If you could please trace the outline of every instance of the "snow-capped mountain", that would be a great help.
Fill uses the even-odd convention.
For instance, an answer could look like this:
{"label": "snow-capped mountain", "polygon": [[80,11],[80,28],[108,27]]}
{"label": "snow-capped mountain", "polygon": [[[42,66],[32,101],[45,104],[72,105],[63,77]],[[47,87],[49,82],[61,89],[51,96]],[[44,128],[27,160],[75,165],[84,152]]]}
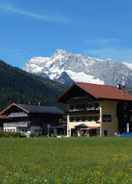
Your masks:
{"label": "snow-capped mountain", "polygon": [[80,54],[76,54],[68,52],[64,50],[59,49],[50,57],[34,57],[29,60],[26,64],[24,68],[27,72],[34,73],[38,75],[62,82],[63,83],[68,84],[74,81],[85,82],[100,84],[109,84],[114,85],[121,82],[126,84],[130,86],[132,86],[132,64],[126,63],[114,62],[110,59],[100,59],[87,56]]}

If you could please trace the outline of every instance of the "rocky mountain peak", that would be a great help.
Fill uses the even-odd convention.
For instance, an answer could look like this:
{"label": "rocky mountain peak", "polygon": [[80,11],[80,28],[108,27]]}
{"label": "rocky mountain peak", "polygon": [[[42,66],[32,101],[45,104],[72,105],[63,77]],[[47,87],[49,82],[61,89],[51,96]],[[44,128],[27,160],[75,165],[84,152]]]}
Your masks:
{"label": "rocky mountain peak", "polygon": [[85,82],[95,83],[102,84],[107,84],[116,85],[117,82],[121,82],[123,79],[127,85],[132,86],[132,68],[130,64],[125,62],[124,63],[120,62],[116,62],[111,59],[104,59],[96,58],[88,56],[81,54],[69,52],[65,50],[61,49],[57,49],[53,55],[49,57],[34,57],[29,60],[26,64],[24,68],[27,72],[33,73],[55,80],[59,81],[63,83],[70,83],[74,81]]}

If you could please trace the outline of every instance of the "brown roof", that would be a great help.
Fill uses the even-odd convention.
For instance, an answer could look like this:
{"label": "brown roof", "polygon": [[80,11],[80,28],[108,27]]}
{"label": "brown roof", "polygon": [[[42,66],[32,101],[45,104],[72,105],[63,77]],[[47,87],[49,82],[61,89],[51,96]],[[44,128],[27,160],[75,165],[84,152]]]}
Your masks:
{"label": "brown roof", "polygon": [[97,99],[104,99],[111,100],[128,101],[132,101],[132,95],[131,95],[125,90],[119,89],[116,87],[108,85],[103,85],[87,83],[77,82],[79,83],[75,83],[61,98],[60,97],[60,102],[62,98],[63,100],[65,96],[70,90],[73,86],[77,86],[83,90],[87,93],[96,98]]}
{"label": "brown roof", "polygon": [[77,87],[78,85],[79,87],[93,96],[98,99],[99,98],[103,99],[118,100],[132,101],[132,95],[128,94],[129,93],[125,90],[119,89],[116,87],[108,85],[101,85],[86,83],[76,83]]}

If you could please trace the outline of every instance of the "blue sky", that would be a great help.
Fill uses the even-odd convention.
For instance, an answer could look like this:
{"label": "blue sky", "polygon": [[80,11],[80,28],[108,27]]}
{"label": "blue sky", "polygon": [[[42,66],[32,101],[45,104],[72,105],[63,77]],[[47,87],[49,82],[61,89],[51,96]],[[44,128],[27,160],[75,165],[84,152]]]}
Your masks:
{"label": "blue sky", "polygon": [[15,66],[22,67],[27,60],[34,56],[50,56],[58,48],[77,53],[82,53],[103,58],[112,58],[116,61],[120,60],[124,60],[128,62],[132,62],[132,9],[131,11],[132,4],[132,0],[61,0],[0,0],[0,39],[1,43],[0,48],[0,58]]}

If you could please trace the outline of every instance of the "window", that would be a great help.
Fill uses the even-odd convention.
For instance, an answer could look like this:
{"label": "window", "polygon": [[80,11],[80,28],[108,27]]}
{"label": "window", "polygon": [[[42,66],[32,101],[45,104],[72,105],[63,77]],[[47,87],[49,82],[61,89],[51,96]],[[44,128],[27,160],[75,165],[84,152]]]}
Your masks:
{"label": "window", "polygon": [[103,117],[103,122],[112,122],[112,115],[110,114],[104,114]]}

